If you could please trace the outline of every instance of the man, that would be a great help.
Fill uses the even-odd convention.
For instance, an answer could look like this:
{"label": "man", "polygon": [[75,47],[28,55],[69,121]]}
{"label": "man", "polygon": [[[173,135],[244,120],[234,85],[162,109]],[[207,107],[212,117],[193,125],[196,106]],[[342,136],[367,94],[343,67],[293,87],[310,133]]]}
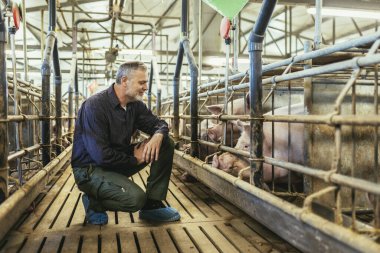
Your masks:
{"label": "man", "polygon": [[[145,105],[142,101],[143,94],[147,89],[147,68],[144,63],[137,61],[123,63],[119,68],[116,77],[116,82],[107,89],[88,98],[82,105],[79,111],[75,126],[74,140],[71,165],[73,169],[75,180],[80,190],[84,192],[82,199],[86,212],[87,223],[103,225],[109,221],[105,211],[115,211],[134,212],[139,210],[139,218],[156,221],[174,221],[179,220],[180,216],[176,209],[164,206],[162,202],[166,197],[172,167],[174,148],[174,144],[168,135],[168,127],[165,121],[158,119]],[[151,163],[146,192],[128,178],[142,169]],[[150,139],[137,145],[131,144],[131,136],[137,129],[151,135]]]}

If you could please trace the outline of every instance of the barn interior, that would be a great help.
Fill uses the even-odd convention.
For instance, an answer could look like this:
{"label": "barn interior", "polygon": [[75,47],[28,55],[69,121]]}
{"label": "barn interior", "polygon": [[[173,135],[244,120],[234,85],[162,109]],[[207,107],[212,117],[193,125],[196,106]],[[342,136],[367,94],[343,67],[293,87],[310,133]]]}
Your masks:
{"label": "barn interior", "polygon": [[[283,0],[237,0],[231,1],[211,0],[0,0],[0,224],[0,252],[335,252],[380,252],[379,90],[380,36],[380,2],[376,0]],[[141,220],[137,212],[108,211],[108,225],[91,225],[86,222],[81,192],[75,182],[71,166],[75,121],[82,103],[90,97],[110,87],[121,63],[138,59],[146,64],[149,74],[148,89],[142,100],[152,112],[168,124],[170,137],[175,141],[174,162],[165,205],[176,208],[181,215],[181,220],[169,223],[158,223]],[[129,179],[145,190],[150,172],[149,165]],[[150,137],[140,130],[133,140],[138,142]]]}

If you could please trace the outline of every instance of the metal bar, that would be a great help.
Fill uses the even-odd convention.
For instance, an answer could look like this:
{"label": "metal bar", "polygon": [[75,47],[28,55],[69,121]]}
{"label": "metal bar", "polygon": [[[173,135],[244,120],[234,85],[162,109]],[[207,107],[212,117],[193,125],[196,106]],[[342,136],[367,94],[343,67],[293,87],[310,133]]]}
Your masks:
{"label": "metal bar", "polygon": [[263,122],[260,120],[255,120],[252,118],[259,118],[263,117],[262,104],[262,44],[267,27],[277,1],[275,0],[270,1],[268,0],[263,3],[257,20],[255,26],[250,35],[249,42],[250,67],[249,70],[250,81],[249,85],[250,107],[250,114],[251,118],[250,123],[251,130],[250,135],[250,158],[251,176],[250,182],[258,187],[262,187],[262,176],[263,162],[261,161],[263,154]]}
{"label": "metal bar", "polygon": [[22,8],[23,26],[23,44],[24,62],[24,79],[27,80],[28,80],[28,63],[27,52],[26,35],[26,9],[25,0],[22,0]]}
{"label": "metal bar", "polygon": [[8,232],[21,216],[30,206],[32,202],[45,188],[50,179],[54,177],[55,174],[69,163],[71,155],[72,145],[63,151],[59,156],[54,159],[46,166],[36,174],[28,181],[18,190],[11,195],[6,201],[2,203],[2,208],[0,208],[0,221],[2,229],[0,231],[0,240],[3,239],[7,232]]}
{"label": "metal bar", "polygon": [[322,25],[322,10],[323,0],[316,0],[315,3],[316,12],[315,17],[315,23],[314,42],[314,47],[315,49],[319,49],[322,43],[322,31],[321,33]]}
{"label": "metal bar", "polygon": [[[352,231],[335,224],[310,212],[308,212],[274,196],[272,194],[262,190],[211,166],[182,152],[175,150],[174,163],[208,186],[217,193],[244,211],[253,218],[259,221],[267,227],[274,231],[280,236],[302,251],[307,252],[317,251],[338,253],[349,252],[358,252],[362,251],[371,252],[378,252],[380,248],[378,244],[364,236],[358,235]],[[291,233],[286,229],[279,229],[279,221],[282,228],[291,227],[296,229],[298,233]],[[320,245],[323,240],[323,247]],[[356,237],[356,241],[351,239]]]}
{"label": "metal bar", "polygon": [[[197,157],[199,155],[197,134],[198,132],[198,119],[197,121],[198,113],[198,96],[197,91],[198,77],[198,68],[194,57],[192,52],[190,48],[190,43],[186,36],[182,41],[183,48],[189,64],[190,69],[191,85],[190,89],[191,89],[190,109],[191,119],[191,153],[193,157]],[[187,1],[188,0],[182,0]]]}
{"label": "metal bar", "polygon": [[[5,20],[3,17],[3,13],[0,7],[0,120],[6,119],[8,116],[8,90],[6,70],[6,53],[7,33],[5,24]],[[0,179],[0,204],[8,197],[8,163],[7,159],[8,155],[8,124],[5,122],[0,122]]]}
{"label": "metal bar", "polygon": [[55,87],[55,109],[56,123],[55,134],[56,138],[55,142],[59,145],[56,145],[56,152],[58,156],[61,153],[62,149],[61,150],[62,144],[62,118],[61,120],[62,114],[62,78],[61,74],[59,58],[58,45],[58,41],[56,40],[54,45],[53,54],[53,62],[55,78],[55,83],[54,81]]}
{"label": "metal bar", "polygon": [[174,140],[178,142],[179,134],[179,87],[181,70],[183,59],[184,50],[182,42],[180,42],[178,52],[176,65],[175,72],[173,79],[173,114],[174,118],[173,121],[173,128]]}
{"label": "metal bar", "polygon": [[42,116],[46,119],[43,119],[41,124],[42,126],[42,147],[43,145],[42,154],[42,158],[44,166],[50,162],[50,154],[51,150],[50,137],[50,121],[46,118],[50,116],[50,79],[51,65],[50,67],[51,58],[55,42],[56,37],[55,32],[51,31],[47,34],[46,42],[46,46],[44,54],[43,63],[41,68],[42,82]]}

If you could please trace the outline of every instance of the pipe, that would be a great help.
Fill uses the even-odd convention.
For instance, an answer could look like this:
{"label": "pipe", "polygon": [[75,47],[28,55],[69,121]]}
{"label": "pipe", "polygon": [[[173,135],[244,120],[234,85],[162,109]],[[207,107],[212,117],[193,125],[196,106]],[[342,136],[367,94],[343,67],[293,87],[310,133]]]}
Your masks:
{"label": "pipe", "polygon": [[189,64],[190,70],[190,83],[191,87],[190,88],[191,93],[190,97],[191,97],[190,101],[191,127],[191,156],[196,157],[199,155],[198,136],[198,93],[197,89],[198,81],[198,68],[195,59],[191,50],[190,42],[187,37],[183,37],[182,44]]}
{"label": "pipe", "polygon": [[265,32],[277,1],[275,0],[268,0],[263,3],[259,15],[258,20],[256,21],[254,29],[251,31],[249,39],[249,45],[250,67],[249,71],[250,81],[250,87],[249,91],[250,97],[250,115],[252,119],[250,123],[251,130],[250,135],[250,161],[251,171],[254,176],[250,181],[258,187],[262,187],[263,152],[263,121],[259,120],[254,120],[253,118],[263,118],[262,103],[262,44]]}
{"label": "pipe", "polygon": [[[16,28],[13,23],[8,29],[10,36],[11,47],[12,55],[12,63],[13,85],[14,83],[13,90],[13,95],[14,102],[13,104],[14,108],[13,114],[17,116],[18,115],[20,114],[19,109],[19,100],[18,89],[17,80],[16,65],[15,38]],[[19,124],[16,122],[14,122],[13,127],[14,127],[15,141],[15,146],[16,152],[20,150],[20,144],[21,142],[20,137]],[[23,184],[23,173],[20,159],[16,159],[16,166],[18,174],[18,177],[20,184]]]}
{"label": "pipe", "polygon": [[22,0],[22,8],[23,26],[23,44],[24,62],[24,78],[27,82],[28,78],[28,69],[29,65],[28,64],[27,51],[26,34],[27,30],[26,29],[26,9],[25,0]]}
{"label": "pipe", "polygon": [[[359,57],[352,59],[318,67],[315,67],[311,69],[307,69],[291,73],[285,74],[279,76],[275,76],[261,80],[263,85],[268,84],[272,84],[292,80],[324,74],[340,71],[352,68],[363,67],[379,63],[380,61],[380,54],[374,55]],[[199,94],[199,97],[205,97],[209,95],[219,94],[224,92],[224,88],[221,88]],[[243,84],[235,85],[228,88],[230,91],[234,91],[248,88],[250,83],[245,83]],[[182,101],[189,100],[189,95],[180,99]],[[167,104],[172,102],[168,101],[162,104]]]}
{"label": "pipe", "polygon": [[6,201],[2,203],[0,210],[0,221],[1,225],[0,234],[0,240],[3,239],[7,232],[8,232],[34,200],[45,188],[50,179],[54,177],[56,173],[60,170],[70,161],[70,157],[72,146],[70,146],[63,151],[59,156],[54,159],[41,170],[36,174],[29,180],[19,189],[15,192]]}
{"label": "pipe", "polygon": [[56,117],[56,130],[55,134],[56,138],[56,143],[59,145],[56,145],[56,152],[58,156],[61,153],[62,149],[62,116],[62,80],[60,66],[59,58],[58,45],[58,41],[56,40],[54,45],[53,54],[53,62],[55,77],[55,105],[56,113],[55,111]]}
{"label": "pipe", "polygon": [[188,35],[188,0],[182,0],[181,17],[181,33],[183,37],[187,37]]}
{"label": "pipe", "polygon": [[42,143],[42,161],[44,166],[48,164],[50,161],[51,144],[50,143],[50,120],[47,118],[50,117],[50,76],[51,68],[50,64],[53,50],[55,44],[56,36],[54,31],[50,31],[47,36],[46,41],[46,45],[44,53],[43,63],[41,68],[42,82],[42,114],[41,114],[43,118],[41,123],[42,127],[42,137],[41,135]]}
{"label": "pipe", "polygon": [[[1,8],[0,9],[0,120],[7,119],[8,115],[8,91],[6,69],[6,51],[7,36],[5,22]],[[5,122],[0,122],[0,179],[0,205],[8,196],[8,163],[7,159],[9,151],[8,150],[8,124]]]}
{"label": "pipe", "polygon": [[174,118],[173,121],[173,126],[174,140],[177,141],[179,140],[179,86],[181,70],[182,65],[183,61],[183,57],[184,51],[183,44],[181,41],[179,44],[179,49],[178,49],[176,66],[173,79],[173,114]]}
{"label": "pipe", "polygon": [[48,9],[49,13],[49,31],[55,31],[57,21],[56,10],[56,1],[54,0],[50,0],[49,3]]}
{"label": "pipe", "polygon": [[152,91],[153,77],[153,73],[154,69],[153,71],[154,65],[153,67],[153,63],[151,60],[151,69],[149,77],[149,85],[147,94],[148,102],[148,109],[151,110],[151,101]]}
{"label": "pipe", "polygon": [[[262,66],[262,72],[265,73],[274,69],[294,63],[300,62],[328,55],[336,52],[348,50],[348,49],[368,44],[372,43],[380,38],[380,32],[376,32],[370,35],[364,36],[354,39],[347,41],[325,48],[313,51],[299,55],[291,57],[287,59],[273,63]],[[219,85],[225,82],[224,78],[222,79],[216,80],[199,86],[199,89],[201,89]],[[244,72],[229,76],[229,81],[237,80],[242,78],[247,74]],[[182,94],[186,93],[188,91],[184,91],[179,93]],[[168,97],[167,100],[173,99],[172,97]]]}
{"label": "pipe", "polygon": [[322,10],[323,0],[316,0],[315,3],[316,12],[315,15],[315,23],[314,42],[314,47],[315,49],[319,49],[322,43],[322,35],[321,31],[322,27]]}
{"label": "pipe", "polygon": [[[308,212],[269,193],[251,185],[244,181],[211,166],[180,151],[175,150],[174,163],[204,183],[217,193],[231,202],[252,217],[279,234],[285,239],[300,247],[301,250],[306,252],[316,250],[307,248],[312,243],[308,240],[314,240],[312,244],[315,245],[323,240],[323,247],[317,250],[325,252],[364,252],[379,252],[379,245],[367,237],[358,234],[349,229],[337,225],[313,213]],[[283,221],[286,227],[290,226],[294,226],[299,233],[291,233],[286,229],[273,222],[273,219]]]}

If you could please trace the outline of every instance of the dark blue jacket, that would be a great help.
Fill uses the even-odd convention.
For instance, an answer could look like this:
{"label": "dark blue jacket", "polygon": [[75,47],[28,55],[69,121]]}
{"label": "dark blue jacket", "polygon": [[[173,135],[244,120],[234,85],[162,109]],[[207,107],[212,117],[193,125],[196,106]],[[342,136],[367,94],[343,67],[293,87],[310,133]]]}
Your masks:
{"label": "dark blue jacket", "polygon": [[105,168],[114,169],[128,169],[128,167],[137,165],[137,160],[133,155],[133,148],[130,144],[132,135],[136,129],[140,130],[150,135],[157,133],[168,134],[168,126],[166,122],[156,117],[146,106],[142,101],[136,101],[127,104],[126,110],[121,107],[114,91],[113,84],[107,89],[92,96],[83,102],[78,114],[75,125],[74,138],[71,167],[83,167],[87,165],[92,164]]}

